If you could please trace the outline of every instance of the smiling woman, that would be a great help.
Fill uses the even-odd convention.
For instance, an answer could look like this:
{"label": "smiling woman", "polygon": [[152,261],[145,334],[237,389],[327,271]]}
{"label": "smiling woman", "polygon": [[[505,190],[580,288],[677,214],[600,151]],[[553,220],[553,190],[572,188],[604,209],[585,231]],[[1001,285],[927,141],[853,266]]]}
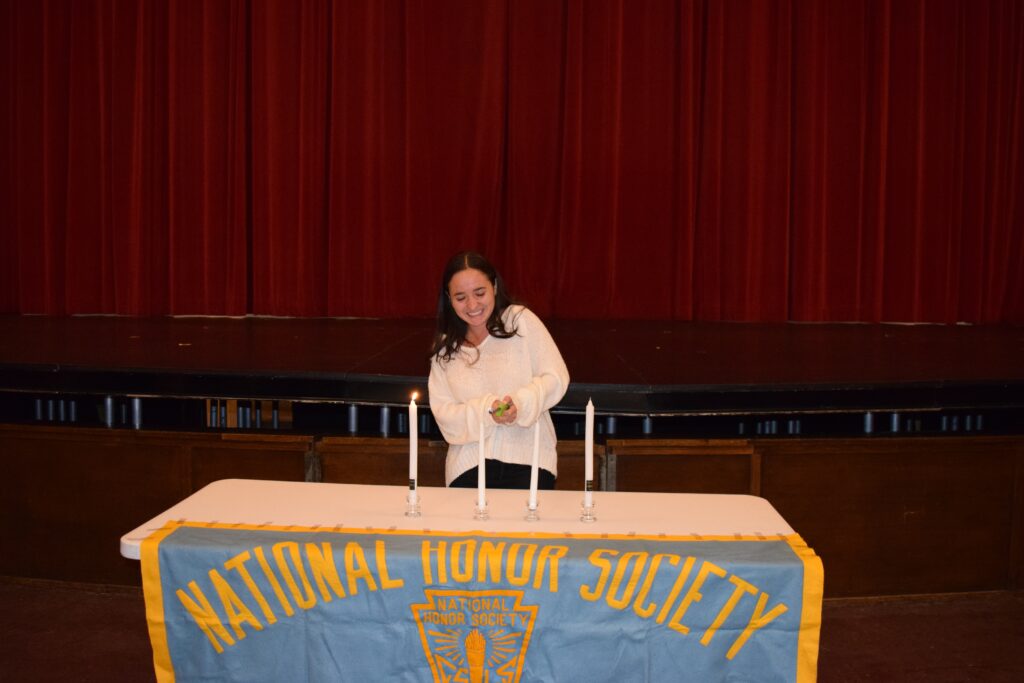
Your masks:
{"label": "smiling woman", "polygon": [[467,326],[465,337],[466,341],[474,346],[478,346],[488,336],[487,323],[495,308],[495,287],[484,273],[474,268],[468,268],[455,274],[450,280],[447,291],[454,312]]}
{"label": "smiling woman", "polygon": [[553,488],[557,472],[556,437],[549,410],[563,398],[569,383],[568,370],[552,338],[541,321],[530,310],[513,302],[495,268],[480,253],[462,252],[451,258],[444,271],[438,293],[437,326],[431,354],[429,399],[434,418],[449,445],[445,481],[450,486],[475,486],[480,445],[487,449],[486,484],[487,488],[528,488],[535,426],[538,424],[539,488]]}

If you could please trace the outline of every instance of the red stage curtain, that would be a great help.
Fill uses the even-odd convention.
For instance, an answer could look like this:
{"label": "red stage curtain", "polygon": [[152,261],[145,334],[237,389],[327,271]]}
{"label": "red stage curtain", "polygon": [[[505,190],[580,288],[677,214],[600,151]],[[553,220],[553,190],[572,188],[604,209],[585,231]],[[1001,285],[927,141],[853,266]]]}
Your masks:
{"label": "red stage curtain", "polygon": [[0,0],[0,182],[0,311],[17,313],[220,314],[407,316],[432,314],[441,264],[456,249],[477,248],[491,256],[520,297],[546,316],[765,321],[1024,322],[1024,3],[1008,0],[853,0],[847,2],[607,0],[204,1]]}

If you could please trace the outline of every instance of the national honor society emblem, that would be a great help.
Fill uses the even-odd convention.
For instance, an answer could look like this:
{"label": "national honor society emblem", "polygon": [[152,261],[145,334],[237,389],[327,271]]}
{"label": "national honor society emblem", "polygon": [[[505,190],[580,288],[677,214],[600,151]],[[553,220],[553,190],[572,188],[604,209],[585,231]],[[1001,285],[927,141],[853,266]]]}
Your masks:
{"label": "national honor society emblem", "polygon": [[522,605],[523,590],[488,590],[482,591],[425,589],[425,603],[412,605],[411,609],[418,626],[422,644],[435,681],[442,683],[515,683],[519,681],[538,610],[537,605]]}

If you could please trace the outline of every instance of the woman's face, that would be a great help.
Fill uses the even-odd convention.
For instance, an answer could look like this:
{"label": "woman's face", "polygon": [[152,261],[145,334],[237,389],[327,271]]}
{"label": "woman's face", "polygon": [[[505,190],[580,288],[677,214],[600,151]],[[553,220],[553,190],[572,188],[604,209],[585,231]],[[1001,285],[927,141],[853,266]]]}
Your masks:
{"label": "woman's face", "polygon": [[495,293],[493,284],[483,272],[472,268],[468,268],[456,273],[450,280],[448,284],[448,291],[452,307],[459,318],[466,322],[469,327],[479,332],[486,330],[486,323],[494,309],[495,303]]}

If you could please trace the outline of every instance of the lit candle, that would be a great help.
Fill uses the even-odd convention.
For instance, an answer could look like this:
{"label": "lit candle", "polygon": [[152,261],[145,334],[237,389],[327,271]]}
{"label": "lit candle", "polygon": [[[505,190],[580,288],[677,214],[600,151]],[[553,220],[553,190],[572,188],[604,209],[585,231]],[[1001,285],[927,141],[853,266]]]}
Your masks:
{"label": "lit candle", "polygon": [[537,499],[539,468],[539,436],[540,420],[535,423],[533,443],[533,451],[531,467],[530,486],[529,500],[528,503],[530,508],[533,509],[537,507]]}
{"label": "lit candle", "polygon": [[416,401],[418,393],[413,392],[409,406],[409,489],[410,487],[409,500],[410,503],[416,503],[418,499],[418,487],[417,483],[418,473],[418,422],[417,417],[418,411]]}
{"label": "lit candle", "polygon": [[478,509],[482,510],[486,507],[485,494],[486,487],[485,460],[485,445],[484,424],[482,416],[479,423],[479,443],[478,466],[478,500],[477,505]]}
{"label": "lit candle", "polygon": [[592,506],[592,494],[594,474],[593,469],[593,441],[594,419],[594,408],[592,400],[588,400],[585,415],[585,490],[584,505],[588,507]]}

